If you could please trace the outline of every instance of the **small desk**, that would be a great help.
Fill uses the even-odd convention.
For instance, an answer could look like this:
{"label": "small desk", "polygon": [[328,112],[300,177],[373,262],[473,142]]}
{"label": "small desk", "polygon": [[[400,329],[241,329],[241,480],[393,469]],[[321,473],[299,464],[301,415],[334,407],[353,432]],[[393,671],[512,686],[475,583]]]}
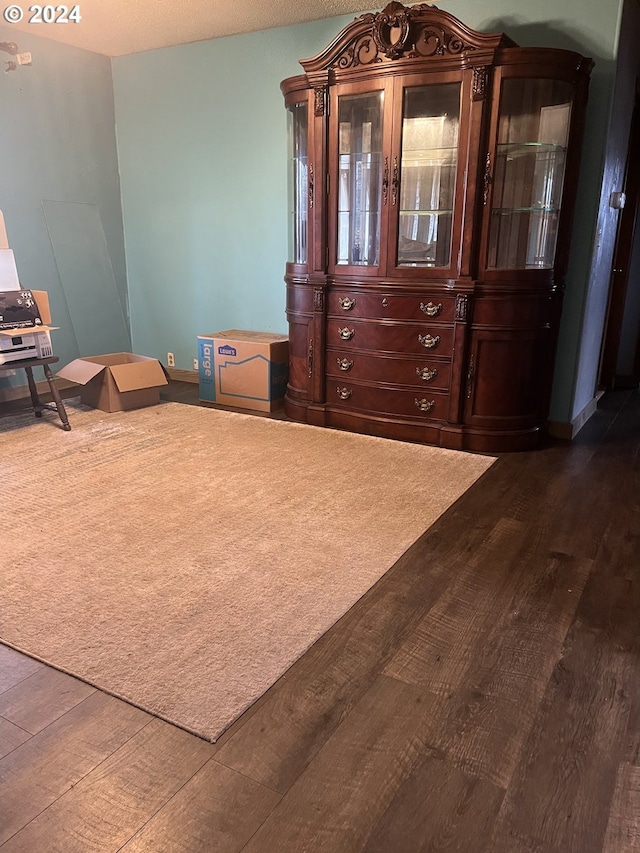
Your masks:
{"label": "small desk", "polygon": [[[32,358],[6,363],[0,365],[0,374],[12,370],[24,369],[26,373],[32,402],[32,406],[23,411],[33,411],[37,418],[42,417],[42,412],[46,409],[57,413],[62,423],[62,428],[67,431],[71,430],[66,411],[60,394],[55,385],[54,378],[49,365],[59,361],[57,355],[43,358]],[[36,383],[33,376],[33,367],[42,367],[52,395],[54,404],[47,404],[40,401]]]}

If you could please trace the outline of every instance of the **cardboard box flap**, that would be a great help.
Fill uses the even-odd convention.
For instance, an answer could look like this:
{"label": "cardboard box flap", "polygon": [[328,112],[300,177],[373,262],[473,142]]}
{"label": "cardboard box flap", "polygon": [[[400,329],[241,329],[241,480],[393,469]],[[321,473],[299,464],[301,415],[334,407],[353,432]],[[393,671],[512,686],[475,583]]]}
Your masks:
{"label": "cardboard box flap", "polygon": [[79,384],[84,385],[89,382],[102,371],[105,370],[106,365],[84,359],[76,359],[57,371],[57,376]]}
{"label": "cardboard box flap", "polygon": [[14,329],[8,329],[0,330],[0,335],[14,337],[24,336],[36,334],[43,332],[50,332],[59,328],[47,325],[42,325],[35,327],[30,327]]}
{"label": "cardboard box flap", "polygon": [[121,393],[136,390],[143,388],[155,387],[168,384],[168,380],[162,367],[156,359],[133,361],[125,364],[111,365],[110,370],[118,389]]}
{"label": "cardboard box flap", "polygon": [[232,339],[240,341],[261,344],[267,344],[281,342],[288,342],[288,336],[280,334],[232,329],[213,333],[210,337],[217,338]]}
{"label": "cardboard box flap", "polygon": [[48,295],[47,291],[31,290],[31,292],[37,304],[43,324],[50,325],[52,321]]}

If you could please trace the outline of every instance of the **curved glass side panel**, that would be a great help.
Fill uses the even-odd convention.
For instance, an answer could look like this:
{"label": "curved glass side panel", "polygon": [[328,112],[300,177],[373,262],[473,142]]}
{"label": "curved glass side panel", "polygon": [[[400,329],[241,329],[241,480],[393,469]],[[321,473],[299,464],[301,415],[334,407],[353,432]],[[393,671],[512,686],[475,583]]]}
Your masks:
{"label": "curved glass side panel", "polygon": [[569,82],[543,79],[506,79],[502,84],[489,240],[488,267],[498,269],[549,269],[553,267],[557,240],[557,230],[563,190],[573,87]]}
{"label": "curved glass side panel", "polygon": [[288,258],[290,262],[303,264],[307,263],[308,251],[308,143],[307,101],[287,106],[288,144],[288,159],[289,163],[288,178]]}
{"label": "curved glass side panel", "polygon": [[339,168],[337,240],[337,264],[344,265],[378,266],[380,257],[380,238],[382,179],[382,137],[383,91],[358,95],[340,96],[338,102],[339,141],[338,146]]}
{"label": "curved glass side panel", "polygon": [[402,141],[398,243],[397,265],[423,267],[446,267],[450,266],[453,211],[457,165],[460,110],[460,83],[431,85],[405,89],[403,105]]}

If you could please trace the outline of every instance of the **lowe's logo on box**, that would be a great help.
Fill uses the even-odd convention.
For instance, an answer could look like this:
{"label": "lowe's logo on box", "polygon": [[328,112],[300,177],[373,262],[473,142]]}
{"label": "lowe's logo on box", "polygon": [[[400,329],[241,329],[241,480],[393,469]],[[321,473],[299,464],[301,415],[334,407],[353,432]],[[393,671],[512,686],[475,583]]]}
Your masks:
{"label": "lowe's logo on box", "polygon": [[235,348],[228,345],[218,347],[218,352],[220,355],[233,356],[235,357],[237,355],[237,351]]}

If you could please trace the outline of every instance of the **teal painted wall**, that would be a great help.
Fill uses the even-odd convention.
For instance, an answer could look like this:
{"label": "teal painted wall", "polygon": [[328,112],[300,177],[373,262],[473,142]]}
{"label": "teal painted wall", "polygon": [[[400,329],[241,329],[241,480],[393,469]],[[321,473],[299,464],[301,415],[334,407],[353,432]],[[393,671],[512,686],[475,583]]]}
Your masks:
{"label": "teal painted wall", "polygon": [[[33,52],[34,64],[0,76],[0,201],[24,286],[49,289],[56,324],[62,327],[54,340],[62,364],[80,353],[73,326],[97,321],[88,304],[72,319],[44,217],[43,201],[84,203],[97,207],[121,309],[126,318],[128,296],[133,350],[165,360],[167,351],[175,352],[177,368],[191,369],[198,334],[234,327],[286,332],[284,274],[286,254],[286,120],[279,85],[283,78],[302,72],[298,60],[318,53],[353,16],[135,54],[114,60],[20,33],[19,50]],[[597,361],[599,340],[582,340],[590,289],[602,286],[591,274],[606,143],[609,127],[621,0],[542,0],[534,5],[518,0],[458,0],[454,13],[469,26],[486,31],[506,30],[519,44],[570,48],[597,60],[592,79],[574,241],[565,298],[551,416],[553,420],[570,421],[575,410],[577,377]],[[1,26],[1,40],[16,38],[9,27]],[[115,341],[121,334],[111,327],[102,331]],[[97,280],[87,282],[88,290],[103,285]]]}
{"label": "teal painted wall", "polygon": [[[48,290],[55,323],[61,330],[53,332],[54,347],[62,365],[81,354],[74,329],[102,328],[105,342],[121,341],[121,335],[112,334],[92,309],[91,289],[104,285],[90,272],[80,284],[86,288],[87,299],[78,307],[69,304],[58,268],[47,224],[43,202],[57,202],[56,210],[65,210],[65,203],[88,205],[100,224],[108,248],[106,258],[111,274],[111,284],[120,317],[126,310],[127,285],[116,146],[111,64],[109,58],[0,26],[0,41],[16,41],[21,52],[32,52],[32,66],[20,66],[14,71],[0,73],[0,208],[4,213],[10,246],[14,252],[22,287]],[[1,384],[25,384],[22,370],[14,378],[0,380]],[[96,247],[83,242],[77,253],[92,254]],[[1,53],[2,59],[10,59],[9,54]]]}
{"label": "teal painted wall", "polygon": [[113,70],[133,342],[136,351],[165,360],[167,352],[173,352],[179,369],[193,369],[197,335],[233,328],[286,333],[284,269],[287,253],[286,189],[286,116],[279,86],[282,79],[299,72],[298,58],[312,54],[329,41],[349,18],[278,29],[142,53],[114,59]]}
{"label": "teal painted wall", "polygon": [[[134,346],[138,351],[164,359],[171,350],[180,369],[191,369],[197,334],[233,327],[286,332],[283,274],[286,257],[286,121],[279,85],[283,78],[300,73],[299,59],[317,54],[354,15],[298,26],[271,30],[116,58],[113,63],[118,145]],[[571,421],[582,326],[613,80],[619,0],[544,0],[536,3],[508,0],[458,0],[454,13],[469,26],[484,31],[506,31],[521,45],[568,48],[595,58],[572,256],[568,275],[551,416],[553,420]]]}

